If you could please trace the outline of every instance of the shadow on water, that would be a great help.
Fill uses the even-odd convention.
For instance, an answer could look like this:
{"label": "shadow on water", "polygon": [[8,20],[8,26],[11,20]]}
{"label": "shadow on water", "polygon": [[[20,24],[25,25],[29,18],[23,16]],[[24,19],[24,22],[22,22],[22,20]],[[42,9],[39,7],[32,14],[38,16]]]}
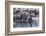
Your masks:
{"label": "shadow on water", "polygon": [[39,25],[39,19],[35,20],[33,20],[32,23],[17,23],[13,24],[13,28],[22,28],[27,27],[25,28],[30,27],[38,27]]}

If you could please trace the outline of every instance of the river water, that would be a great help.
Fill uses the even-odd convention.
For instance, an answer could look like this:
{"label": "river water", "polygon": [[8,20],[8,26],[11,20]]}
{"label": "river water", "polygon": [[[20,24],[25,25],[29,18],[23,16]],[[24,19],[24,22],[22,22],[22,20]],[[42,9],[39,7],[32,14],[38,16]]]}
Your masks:
{"label": "river water", "polygon": [[39,27],[39,17],[37,17],[31,22],[33,23],[17,23],[13,24],[13,28],[18,28],[29,27]]}

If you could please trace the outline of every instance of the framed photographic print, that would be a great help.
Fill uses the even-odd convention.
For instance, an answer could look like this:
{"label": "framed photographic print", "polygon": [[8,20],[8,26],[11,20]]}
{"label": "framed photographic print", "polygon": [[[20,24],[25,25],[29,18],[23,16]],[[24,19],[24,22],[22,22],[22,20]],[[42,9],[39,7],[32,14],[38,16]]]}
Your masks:
{"label": "framed photographic print", "polygon": [[5,15],[6,17],[5,18],[6,28],[5,33],[6,31],[6,35],[11,35],[12,33],[12,35],[25,34],[31,34],[40,33],[44,33],[45,31],[45,4],[43,3],[39,3],[29,2],[25,2],[13,1],[7,1],[6,4],[5,8],[6,7],[5,11],[6,9]]}

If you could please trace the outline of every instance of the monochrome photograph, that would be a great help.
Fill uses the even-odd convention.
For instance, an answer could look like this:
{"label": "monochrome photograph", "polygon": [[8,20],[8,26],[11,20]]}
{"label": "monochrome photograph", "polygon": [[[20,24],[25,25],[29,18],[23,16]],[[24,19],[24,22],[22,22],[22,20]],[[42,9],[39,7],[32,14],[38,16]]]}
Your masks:
{"label": "monochrome photograph", "polygon": [[35,27],[39,27],[39,9],[33,8],[13,8],[13,28],[22,28]]}
{"label": "monochrome photograph", "polygon": [[38,3],[32,2],[28,2],[24,1],[26,2],[16,1],[6,1],[5,4],[6,2],[5,9],[5,30],[6,36],[13,36],[20,35],[33,34],[38,34],[46,32],[45,31],[45,3]]}

